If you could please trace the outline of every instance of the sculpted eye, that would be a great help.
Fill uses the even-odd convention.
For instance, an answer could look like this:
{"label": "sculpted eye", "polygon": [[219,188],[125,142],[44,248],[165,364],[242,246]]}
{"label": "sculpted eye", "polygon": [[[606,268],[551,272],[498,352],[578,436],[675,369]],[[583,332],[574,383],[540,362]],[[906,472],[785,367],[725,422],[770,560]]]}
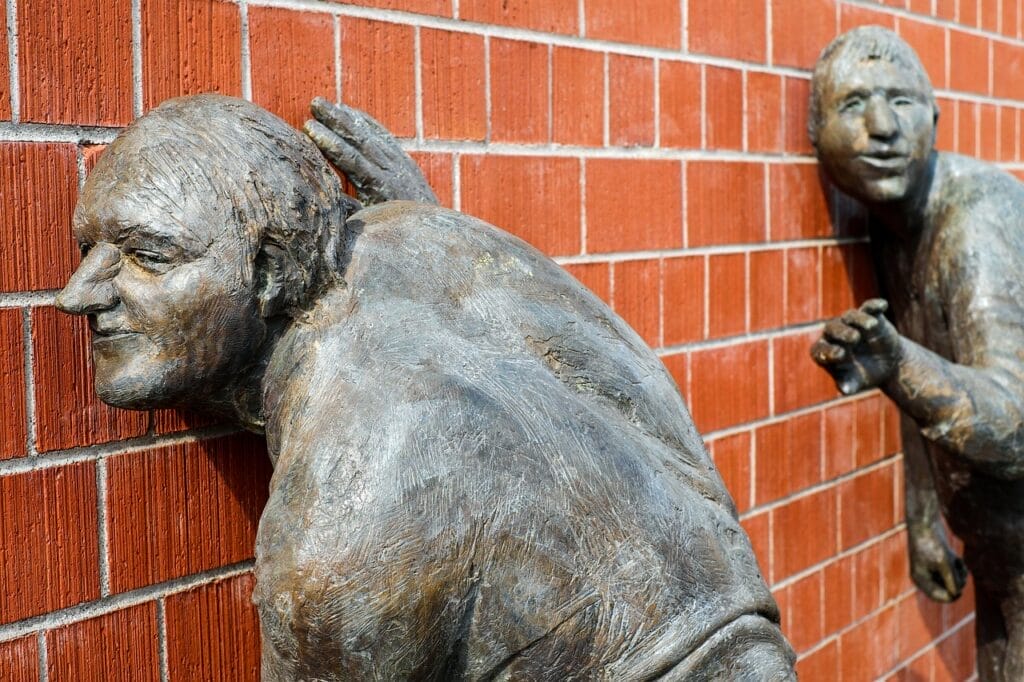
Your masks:
{"label": "sculpted eye", "polygon": [[129,256],[140,265],[145,268],[157,270],[170,263],[170,259],[167,255],[154,251],[142,249],[134,249],[129,252]]}
{"label": "sculpted eye", "polygon": [[905,107],[912,106],[916,103],[912,98],[904,96],[899,96],[890,100],[890,105],[898,107]]}
{"label": "sculpted eye", "polygon": [[845,100],[840,104],[839,111],[842,113],[856,113],[864,110],[865,102],[865,98],[859,97],[852,97]]}

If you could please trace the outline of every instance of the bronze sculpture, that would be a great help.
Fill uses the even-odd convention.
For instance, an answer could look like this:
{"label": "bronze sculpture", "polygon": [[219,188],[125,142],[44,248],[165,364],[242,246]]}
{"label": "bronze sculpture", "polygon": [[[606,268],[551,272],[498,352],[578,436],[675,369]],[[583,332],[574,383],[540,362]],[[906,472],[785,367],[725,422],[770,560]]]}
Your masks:
{"label": "bronze sculpture", "polygon": [[[58,300],[59,308],[91,318],[97,392],[112,405],[135,409],[180,404],[219,413],[266,435],[275,470],[257,541],[256,600],[262,621],[264,679],[790,679],[794,657],[777,626],[778,615],[731,502],[672,381],[658,359],[616,315],[551,261],[521,241],[478,220],[424,203],[390,202],[359,211],[313,144],[264,110],[241,100],[209,95],[168,101],[128,127],[104,154],[87,181],[74,217],[84,259]],[[365,196],[381,196],[391,173],[401,196],[413,191],[432,198],[411,162],[401,153],[353,178]],[[397,146],[383,129],[370,127],[348,142],[386,154]]]}
{"label": "bronze sculpture", "polygon": [[823,51],[813,73],[810,132],[823,172],[838,189],[861,202],[870,212],[872,250],[883,298],[874,299],[826,324],[822,338],[812,348],[813,359],[832,374],[843,394],[877,386],[901,408],[905,468],[907,521],[912,576],[917,586],[934,599],[947,602],[959,596],[966,580],[963,562],[949,549],[939,512],[965,544],[965,562],[975,577],[977,646],[980,680],[1024,680],[1024,350],[1024,230],[1024,187],[1011,176],[984,162],[933,150],[938,111],[928,77],[912,49],[889,30],[866,26],[841,35]]}

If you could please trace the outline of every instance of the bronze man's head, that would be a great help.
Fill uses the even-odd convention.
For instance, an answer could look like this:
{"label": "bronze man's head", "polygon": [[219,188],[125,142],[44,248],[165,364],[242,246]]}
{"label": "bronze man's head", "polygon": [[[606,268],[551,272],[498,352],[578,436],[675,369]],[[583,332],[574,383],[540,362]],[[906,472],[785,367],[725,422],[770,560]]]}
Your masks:
{"label": "bronze man's head", "polygon": [[300,311],[337,274],[342,256],[344,221],[353,204],[342,192],[338,179],[311,142],[277,118],[250,103],[212,94],[167,101],[129,126],[105,152],[88,178],[74,215],[74,228],[84,259],[56,301],[63,311],[90,316],[97,392],[107,404],[139,409],[201,400],[214,394],[254,360],[267,334],[267,319]]}
{"label": "bronze man's head", "polygon": [[933,147],[938,111],[930,81],[914,50],[890,30],[867,25],[842,34],[826,47],[815,66],[811,86],[809,134],[825,173],[842,191],[869,204],[899,202],[913,197],[921,188]]}

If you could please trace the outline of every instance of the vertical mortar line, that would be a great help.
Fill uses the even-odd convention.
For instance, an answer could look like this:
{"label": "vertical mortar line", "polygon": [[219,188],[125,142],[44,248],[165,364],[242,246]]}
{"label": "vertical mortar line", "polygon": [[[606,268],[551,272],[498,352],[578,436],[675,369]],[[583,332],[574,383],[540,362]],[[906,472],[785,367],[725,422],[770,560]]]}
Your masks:
{"label": "vertical mortar line", "polygon": [[244,99],[252,100],[251,51],[250,48],[249,17],[248,6],[246,0],[239,0],[241,46],[242,94]]}
{"label": "vertical mortar line", "polygon": [[950,48],[951,44],[950,36],[950,32],[948,28],[943,28],[944,50],[944,83],[948,89],[950,84],[951,62]]}
{"label": "vertical mortar line", "polygon": [[1011,160],[1015,162],[1020,160],[1020,144],[1021,136],[1020,123],[1022,110],[1015,107],[1013,110],[1014,122],[1014,152]]}
{"label": "vertical mortar line", "polygon": [[452,0],[452,4],[453,18],[458,20],[460,15],[460,0]]}
{"label": "vertical mortar line", "polygon": [[17,20],[17,0],[7,0],[5,9],[7,26],[10,100],[12,119],[12,123],[18,123],[20,119],[20,79]]}
{"label": "vertical mortar line", "polygon": [[658,346],[663,348],[665,344],[664,335],[665,304],[664,299],[665,281],[664,283],[665,272],[664,257],[659,255],[658,262],[658,307],[659,311],[658,332]]}
{"label": "vertical mortar line", "polygon": [[688,165],[685,161],[681,161],[680,183],[681,199],[681,207],[682,243],[684,248],[689,247],[688,236],[688,204],[687,181]]}
{"label": "vertical mortar line", "polygon": [[[707,104],[706,81],[706,65],[701,63],[700,68],[701,72],[700,97],[701,141],[701,149],[707,149]],[[783,97],[783,102],[786,100]]]}
{"label": "vertical mortar line", "polygon": [[766,61],[768,65],[773,65],[773,14],[772,0],[766,0],[765,7],[766,57]]}
{"label": "vertical mortar line", "polygon": [[415,129],[416,139],[418,143],[422,143],[424,136],[423,113],[422,60],[421,31],[420,26],[414,26],[414,87]]}
{"label": "vertical mortar line", "polygon": [[553,119],[554,114],[553,107],[553,52],[554,48],[553,44],[548,43],[547,48],[547,115],[548,119],[547,132],[547,141],[549,144],[554,142],[553,131],[554,126]]}
{"label": "vertical mortar line", "polygon": [[[987,95],[990,97],[994,96],[994,41],[990,39],[987,40],[988,54],[988,90]],[[979,141],[979,147],[980,145],[980,139]]]}
{"label": "vertical mortar line", "polygon": [[452,155],[452,182],[453,184],[452,195],[453,210],[461,211],[461,155],[457,152]]}
{"label": "vertical mortar line", "polygon": [[37,643],[39,674],[39,682],[48,682],[49,678],[48,663],[48,655],[46,642],[45,631],[40,631],[37,635]]}
{"label": "vertical mortar line", "polygon": [[606,147],[610,146],[610,56],[606,51],[603,55],[603,146]]}
{"label": "vertical mortar line", "polygon": [[585,0],[578,0],[578,32],[579,36],[584,37],[586,36],[586,23]]}
{"label": "vertical mortar line", "polygon": [[680,19],[681,23],[680,29],[681,33],[681,46],[683,52],[688,52],[689,44],[689,38],[688,34],[689,28],[688,0],[680,0],[681,8],[681,15]]}
{"label": "vertical mortar line", "polygon": [[776,402],[774,374],[775,376],[774,366],[775,344],[775,338],[768,338],[768,386],[769,408],[769,414],[773,416],[776,414]]}
{"label": "vertical mortar line", "polygon": [[656,57],[654,59],[653,89],[654,121],[654,148],[660,148],[660,111],[661,107],[660,100],[660,59]]}
{"label": "vertical mortar line", "polygon": [[34,372],[33,366],[34,362],[34,355],[32,347],[32,332],[31,307],[24,307],[22,313],[24,357],[24,366],[27,426],[26,443],[26,456],[33,457],[37,455],[35,436],[36,430],[35,407]]}
{"label": "vertical mortar line", "polygon": [[613,311],[615,310],[616,288],[615,267],[616,263],[613,261],[609,263],[609,307],[611,307]]}
{"label": "vertical mortar line", "polygon": [[709,335],[710,303],[711,298],[710,293],[710,255],[706,253],[703,257],[704,264],[703,271],[703,296],[704,300],[703,311],[703,331],[702,335],[704,339],[708,339]]}
{"label": "vertical mortar line", "polygon": [[132,46],[132,88],[134,117],[142,116],[143,106],[143,74],[142,19],[141,0],[131,0]]}
{"label": "vertical mortar line", "polygon": [[339,15],[333,15],[334,35],[334,52],[335,72],[336,104],[340,104],[343,100],[342,82],[343,84],[342,73],[341,31],[341,20]]}
{"label": "vertical mortar line", "polygon": [[997,15],[997,24],[996,29],[997,33],[1002,34],[1004,29],[1003,22],[1003,12],[1004,0],[997,0],[997,5],[996,9]]}
{"label": "vertical mortar line", "polygon": [[107,470],[105,458],[100,458],[96,463],[97,509],[98,531],[98,546],[100,591],[101,597],[107,597],[111,594],[110,585],[107,526]]}
{"label": "vertical mortar line", "polygon": [[491,91],[492,87],[491,70],[491,39],[489,35],[484,35],[484,45],[485,109],[486,122],[485,143],[490,143],[492,135],[492,96]]}
{"label": "vertical mortar line", "polygon": [[587,238],[588,234],[587,230],[586,185],[586,157],[579,157],[579,190],[578,197],[579,205],[580,223],[581,253],[587,253]]}
{"label": "vertical mortar line", "polygon": [[756,473],[757,469],[757,453],[755,433],[756,429],[750,430],[750,444],[748,450],[748,458],[750,463],[750,467],[747,505],[748,509],[754,507],[755,497],[755,487],[757,479]]}
{"label": "vertical mortar line", "polygon": [[169,682],[169,673],[166,630],[166,615],[165,598],[159,598],[156,603],[157,630],[158,646],[159,666],[161,682]]}
{"label": "vertical mortar line", "polygon": [[744,286],[745,290],[745,332],[750,334],[751,328],[751,318],[753,293],[752,289],[751,274],[751,254],[749,250],[744,253],[745,282]]}
{"label": "vertical mortar line", "polygon": [[76,165],[78,184],[78,191],[81,192],[86,179],[87,172],[84,154],[83,146],[80,144],[76,146]]}
{"label": "vertical mortar line", "polygon": [[741,105],[742,117],[742,151],[749,151],[749,126],[748,122],[749,112],[748,83],[748,72],[747,68],[742,68],[741,73],[742,101]]}

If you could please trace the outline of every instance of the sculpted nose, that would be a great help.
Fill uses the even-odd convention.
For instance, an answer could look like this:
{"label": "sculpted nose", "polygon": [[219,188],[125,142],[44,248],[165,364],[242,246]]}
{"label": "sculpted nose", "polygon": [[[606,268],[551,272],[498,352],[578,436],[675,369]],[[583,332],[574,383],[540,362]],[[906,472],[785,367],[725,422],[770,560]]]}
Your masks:
{"label": "sculpted nose", "polygon": [[103,311],[115,306],[119,300],[112,280],[120,268],[120,254],[117,248],[109,244],[98,244],[89,251],[65,287],[57,296],[56,305],[58,309],[71,314],[89,314]]}
{"label": "sculpted nose", "polygon": [[898,125],[895,114],[887,101],[879,97],[872,97],[868,103],[865,115],[865,124],[870,135],[876,138],[887,139],[892,137],[897,133]]}

